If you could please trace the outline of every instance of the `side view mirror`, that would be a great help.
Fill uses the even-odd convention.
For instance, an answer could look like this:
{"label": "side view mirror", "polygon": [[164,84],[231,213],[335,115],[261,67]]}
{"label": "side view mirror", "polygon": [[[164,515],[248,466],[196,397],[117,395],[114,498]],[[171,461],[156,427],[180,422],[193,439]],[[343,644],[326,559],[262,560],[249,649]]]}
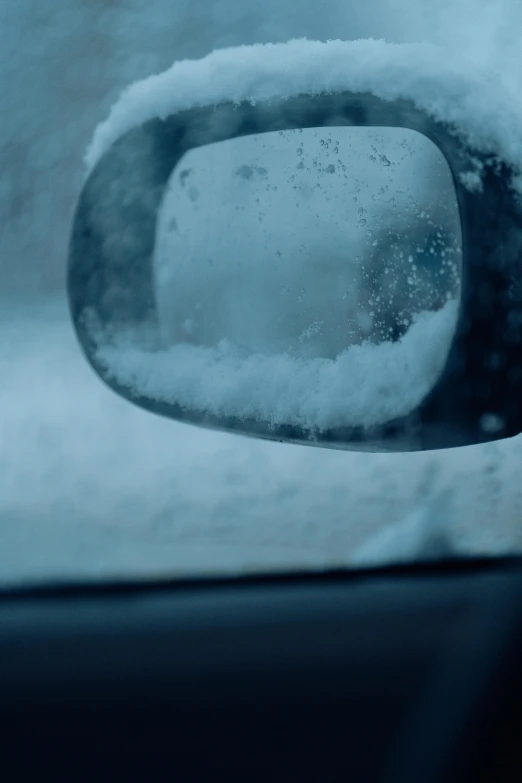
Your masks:
{"label": "side view mirror", "polygon": [[276,440],[359,450],[416,450],[462,446],[517,435],[522,429],[522,208],[512,187],[509,167],[469,149],[449,127],[433,119],[406,100],[386,101],[369,94],[346,92],[255,103],[223,103],[151,120],[121,136],[100,159],[84,185],[75,214],[69,252],[68,293],[73,323],[86,356],[99,376],[116,392],[144,409],[182,421]]}

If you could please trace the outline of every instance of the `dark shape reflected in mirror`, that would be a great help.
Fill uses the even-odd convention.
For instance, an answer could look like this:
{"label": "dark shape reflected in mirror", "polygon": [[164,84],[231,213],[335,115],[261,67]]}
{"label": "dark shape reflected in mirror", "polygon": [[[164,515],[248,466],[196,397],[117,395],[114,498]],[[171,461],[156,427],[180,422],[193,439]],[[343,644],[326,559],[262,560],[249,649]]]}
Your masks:
{"label": "dark shape reflected in mirror", "polygon": [[414,411],[435,384],[443,368],[455,330],[459,303],[462,244],[459,210],[450,167],[438,147],[421,133],[403,128],[333,127],[290,130],[240,137],[190,150],[183,156],[171,175],[157,221],[153,276],[160,337],[151,345],[146,335],[124,330],[99,345],[98,356],[118,382],[139,393],[198,414],[300,428],[312,438],[330,428],[379,426]]}

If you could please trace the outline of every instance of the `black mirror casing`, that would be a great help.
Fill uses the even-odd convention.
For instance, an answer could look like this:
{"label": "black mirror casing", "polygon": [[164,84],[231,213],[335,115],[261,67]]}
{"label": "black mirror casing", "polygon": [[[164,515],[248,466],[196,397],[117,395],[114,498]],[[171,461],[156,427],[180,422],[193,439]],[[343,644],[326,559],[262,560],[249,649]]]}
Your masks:
{"label": "black mirror casing", "polygon": [[[406,100],[387,102],[369,94],[342,93],[295,97],[278,101],[219,105],[184,111],[163,119],[153,119],[121,136],[100,159],[83,186],[74,217],[69,250],[67,285],[71,317],[85,355],[99,376],[117,393],[148,411],[194,424],[282,441],[365,451],[409,451],[463,446],[514,436],[522,432],[522,205],[511,185],[512,173],[504,163],[485,157],[470,149],[450,128],[434,120]],[[403,127],[422,133],[436,144],[447,160],[453,176],[462,225],[462,274],[460,308],[456,331],[443,372],[430,393],[413,413],[378,427],[337,428],[314,434],[293,426],[274,426],[267,422],[218,417],[195,412],[136,393],[116,380],[97,356],[96,329],[107,335],[121,327],[145,327],[153,342],[157,326],[153,279],[153,259],[157,217],[167,183],[180,158],[190,149],[231,138],[272,131],[325,126]],[[469,189],[462,183],[473,165],[482,169],[481,187]]]}

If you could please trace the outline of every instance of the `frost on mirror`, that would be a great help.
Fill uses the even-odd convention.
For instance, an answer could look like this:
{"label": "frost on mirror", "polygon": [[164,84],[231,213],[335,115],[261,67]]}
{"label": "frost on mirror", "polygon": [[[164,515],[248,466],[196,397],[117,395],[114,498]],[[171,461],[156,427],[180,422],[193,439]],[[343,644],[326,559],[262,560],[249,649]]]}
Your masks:
{"label": "frost on mirror", "polygon": [[439,149],[423,135],[401,128],[332,127],[284,131],[237,138],[192,150],[184,156],[172,174],[158,218],[154,268],[160,335],[160,350],[147,351],[123,336],[100,349],[100,357],[117,380],[154,399],[175,403],[194,413],[303,427],[312,434],[334,427],[379,425],[413,411],[432,388],[443,368],[456,326],[461,268],[461,229],[456,195],[449,166]]}

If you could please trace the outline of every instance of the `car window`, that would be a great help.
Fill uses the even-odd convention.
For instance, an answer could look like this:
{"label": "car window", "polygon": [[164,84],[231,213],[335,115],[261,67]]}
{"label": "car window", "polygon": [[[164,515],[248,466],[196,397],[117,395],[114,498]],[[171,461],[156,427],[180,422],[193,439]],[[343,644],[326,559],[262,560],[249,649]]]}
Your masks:
{"label": "car window", "polygon": [[[0,214],[2,219],[0,281],[1,440],[0,445],[0,582],[7,583],[70,579],[243,573],[285,569],[317,569],[462,554],[506,554],[522,549],[521,438],[441,452],[377,454],[318,449],[240,437],[169,421],[132,407],[99,382],[82,355],[70,323],[65,293],[65,264],[73,210],[87,171],[84,157],[96,129],[126,86],[167,69],[174,61],[203,57],[216,48],[308,38],[316,40],[381,38],[398,45],[428,41],[457,54],[471,76],[481,67],[500,82],[515,106],[519,100],[521,7],[517,0],[464,0],[434,4],[425,0],[372,0],[363,4],[341,0],[313,2],[238,0],[56,0],[52,4],[0,0],[0,49],[2,88]],[[502,135],[502,111],[494,115]]]}

